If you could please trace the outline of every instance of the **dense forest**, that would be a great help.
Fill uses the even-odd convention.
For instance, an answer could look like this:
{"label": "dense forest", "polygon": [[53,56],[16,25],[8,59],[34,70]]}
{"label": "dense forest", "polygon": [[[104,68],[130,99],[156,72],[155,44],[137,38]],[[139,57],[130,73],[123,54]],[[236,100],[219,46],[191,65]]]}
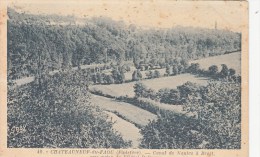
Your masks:
{"label": "dense forest", "polygon": [[104,63],[109,65],[111,62],[115,62],[119,65],[127,61],[133,62],[137,68],[142,64],[148,64],[151,66],[155,66],[169,62],[177,58],[192,60],[210,56],[220,55],[229,52],[236,51],[241,49],[241,34],[225,30],[211,29],[204,29],[188,27],[176,27],[168,29],[146,29],[133,25],[127,25],[121,21],[115,21],[111,19],[103,17],[96,17],[89,19],[80,19],[73,16],[68,16],[64,17],[56,15],[35,15],[24,13],[19,13],[12,9],[8,8],[8,65],[8,78],[14,79],[36,75],[40,73],[47,73],[51,71],[65,69],[78,66]]}

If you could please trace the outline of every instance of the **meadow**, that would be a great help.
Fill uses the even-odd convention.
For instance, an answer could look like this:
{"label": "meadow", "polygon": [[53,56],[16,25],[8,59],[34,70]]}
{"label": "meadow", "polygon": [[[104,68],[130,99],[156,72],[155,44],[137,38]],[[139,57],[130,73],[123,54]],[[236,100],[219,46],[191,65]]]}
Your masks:
{"label": "meadow", "polygon": [[[195,76],[195,75],[190,74],[186,73],[188,74],[182,74],[175,76],[164,77],[152,79],[147,79],[139,81],[151,89],[158,91],[159,89],[166,88],[173,88],[173,89],[180,85],[181,85],[188,81],[196,83],[200,85],[206,85],[208,81],[208,78]],[[137,82],[130,82],[128,83],[121,84],[101,85],[95,85],[90,87],[90,90],[93,91],[101,91],[103,94],[108,95],[113,97],[117,97],[124,96],[132,97],[135,95],[133,86]]]}

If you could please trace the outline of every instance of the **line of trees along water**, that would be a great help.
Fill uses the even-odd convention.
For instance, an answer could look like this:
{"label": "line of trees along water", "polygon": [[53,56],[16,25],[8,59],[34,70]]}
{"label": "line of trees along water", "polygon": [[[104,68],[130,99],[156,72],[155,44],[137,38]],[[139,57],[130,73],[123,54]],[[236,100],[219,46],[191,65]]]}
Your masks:
{"label": "line of trees along water", "polygon": [[99,17],[90,19],[81,19],[84,25],[75,25],[78,19],[72,16],[63,17],[55,15],[34,15],[16,12],[16,11],[8,7],[8,30],[7,34],[8,38],[8,78],[15,79],[22,77],[30,76],[55,70],[66,69],[72,67],[89,64],[107,63],[114,62],[121,64],[125,61],[133,61],[137,68],[144,64],[149,64],[149,66],[156,66],[171,62],[174,58],[181,58],[189,60],[197,59],[210,56],[219,55],[233,51],[240,50],[241,44],[241,34],[225,30],[207,29],[181,27],[177,27],[166,29],[143,29],[134,25],[127,25],[120,21],[115,21],[111,19],[103,17]]}

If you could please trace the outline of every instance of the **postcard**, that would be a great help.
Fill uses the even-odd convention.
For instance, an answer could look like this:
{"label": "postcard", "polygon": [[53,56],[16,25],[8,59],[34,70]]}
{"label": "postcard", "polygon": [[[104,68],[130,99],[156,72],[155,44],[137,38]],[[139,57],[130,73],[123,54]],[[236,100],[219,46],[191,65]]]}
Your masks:
{"label": "postcard", "polygon": [[0,101],[1,108],[0,125],[0,157],[7,157],[30,156],[59,157],[165,157],[248,157],[248,1],[212,1],[130,0],[23,0],[1,1],[1,34]]}

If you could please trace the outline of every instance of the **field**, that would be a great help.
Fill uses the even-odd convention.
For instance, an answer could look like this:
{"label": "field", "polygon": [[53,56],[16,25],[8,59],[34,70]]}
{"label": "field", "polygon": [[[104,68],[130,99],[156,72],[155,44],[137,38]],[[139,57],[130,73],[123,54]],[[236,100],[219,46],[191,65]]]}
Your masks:
{"label": "field", "polygon": [[115,113],[115,112],[121,116],[123,116],[126,120],[131,122],[140,126],[144,126],[148,124],[150,120],[153,120],[157,118],[157,116],[147,111],[130,104],[122,102],[117,101],[112,99],[100,96],[94,95],[93,95],[91,100],[93,104],[94,104],[107,111]]}
{"label": "field", "polygon": [[235,69],[237,74],[241,74],[241,52],[234,52],[236,53],[232,53],[219,56],[210,57],[197,60],[192,61],[189,63],[199,63],[201,68],[206,69],[212,65],[217,65],[220,71],[221,69],[221,64],[225,64],[229,67],[227,68],[231,68]]}
{"label": "field", "polygon": [[140,138],[142,138],[142,136],[139,131],[141,131],[135,125],[119,117],[115,114],[110,112],[105,111],[105,112],[108,116],[110,121],[111,120],[114,123],[113,128],[115,130],[122,135],[123,139],[127,141],[132,141],[132,147],[137,149],[140,143]]}
{"label": "field", "polygon": [[[199,77],[196,76],[191,74],[181,74],[181,75],[166,77],[164,77],[153,79],[142,80],[141,82],[148,87],[153,89],[157,91],[158,90],[164,88],[176,88],[176,87],[185,83],[188,81],[196,83],[200,85],[206,85],[208,80],[207,78]],[[131,82],[129,83],[120,84],[102,85],[95,85],[90,87],[90,90],[93,91],[102,91],[102,93],[112,96],[116,97],[123,96],[127,96],[131,97],[135,96],[133,87],[136,82]]]}

